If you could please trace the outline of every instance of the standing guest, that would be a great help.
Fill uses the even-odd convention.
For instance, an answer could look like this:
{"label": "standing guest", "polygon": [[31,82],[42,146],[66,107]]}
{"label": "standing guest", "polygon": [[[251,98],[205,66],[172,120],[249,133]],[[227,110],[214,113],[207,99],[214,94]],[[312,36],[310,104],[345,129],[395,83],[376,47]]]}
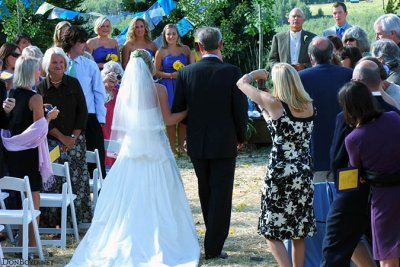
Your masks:
{"label": "standing guest", "polygon": [[[22,52],[22,55],[25,56],[29,56],[37,58],[39,60],[40,68],[42,65],[43,54],[42,51],[36,46],[35,46],[29,45],[31,46],[27,46]],[[36,82],[35,80],[35,85],[33,86],[33,90],[36,91],[36,87],[43,79],[42,75],[41,74]],[[41,73],[44,74],[43,69]]]}
{"label": "standing guest", "polygon": [[[105,106],[107,110],[106,119],[106,123],[102,126],[103,134],[105,139],[110,139],[114,110],[117,98],[119,87],[119,82],[121,81],[123,73],[123,69],[119,63],[111,61],[104,64],[103,70],[101,72],[106,91],[106,101]],[[115,161],[115,158],[109,157],[105,154],[105,163],[106,167],[111,167]]]}
{"label": "standing guest", "polygon": [[[361,183],[358,190],[349,191],[338,194],[332,203],[327,216],[326,222],[326,232],[323,243],[323,258],[321,264],[324,267],[348,266],[351,260],[357,264],[357,266],[370,267],[374,266],[373,262],[365,246],[364,242],[360,242],[361,237],[369,232],[369,204],[368,202],[370,190],[369,184]],[[355,68],[353,73],[352,80],[360,81],[366,85],[378,104],[380,108],[386,111],[398,111],[397,109],[384,100],[380,89],[381,85],[381,80],[378,67],[373,61],[364,60],[359,62]],[[343,168],[348,168],[349,164],[349,157],[345,145],[345,137],[353,130],[352,126],[346,124],[342,111],[337,116],[335,130],[331,150],[331,168],[334,173]]]}
{"label": "standing guest", "polygon": [[374,29],[376,36],[376,40],[383,39],[390,39],[393,41],[400,47],[400,19],[397,15],[393,14],[387,14],[380,16],[374,23]]}
{"label": "standing guest", "polygon": [[157,45],[152,41],[150,29],[145,19],[139,17],[135,17],[131,22],[129,26],[127,35],[127,39],[122,49],[122,67],[125,69],[130,57],[131,52],[137,49],[145,49],[154,57],[157,50]]}
{"label": "standing guest", "polygon": [[[32,193],[33,205],[36,210],[40,210],[40,191],[44,188],[50,186],[51,182],[48,180],[51,173],[50,156],[49,158],[46,136],[48,129],[48,122],[56,118],[58,114],[58,110],[54,107],[47,115],[47,122],[44,113],[42,96],[32,91],[32,87],[40,74],[41,70],[39,66],[39,62],[36,58],[21,56],[16,61],[13,83],[16,88],[14,94],[15,102],[15,106],[10,115],[9,126],[9,136],[2,134],[3,143],[5,148],[5,156],[6,162],[10,176],[21,178],[28,175]],[[33,228],[29,228],[29,246],[36,246],[36,243]],[[26,149],[20,150],[22,145]]]}
{"label": "standing guest", "polygon": [[388,76],[387,81],[392,82],[400,86],[400,49],[396,43],[389,39],[380,39],[373,43],[371,47],[371,52],[372,56],[379,59],[381,63],[387,66],[388,70]]}
{"label": "standing guest", "polygon": [[335,35],[341,38],[346,30],[352,27],[347,21],[346,19],[348,14],[346,5],[342,2],[336,1],[332,6],[332,10],[333,18],[335,21],[335,26],[332,27],[324,30],[323,32],[323,36],[326,37],[330,35]]}
{"label": "standing guest", "polygon": [[[14,70],[17,58],[21,55],[21,51],[18,46],[12,43],[4,43],[0,48],[0,58],[3,62],[2,71],[6,70],[10,73],[14,73]],[[12,80],[9,80],[5,81],[7,92],[7,96],[12,87]]]}
{"label": "standing guest", "polygon": [[256,103],[260,106],[267,123],[273,142],[261,203],[261,211],[258,228],[260,234],[265,237],[273,255],[280,266],[291,266],[290,258],[282,240],[292,239],[293,252],[292,256],[293,266],[304,266],[305,247],[304,238],[313,235],[316,230],[316,225],[313,210],[313,195],[314,189],[313,182],[312,161],[310,150],[311,133],[313,128],[314,112],[312,100],[303,87],[295,69],[287,63],[278,63],[272,69],[272,80],[274,84],[273,95],[266,91],[259,90],[250,84],[254,80],[266,80],[269,76],[265,70],[257,70],[243,76],[237,83],[238,87]]}
{"label": "standing guest", "polygon": [[237,150],[237,146],[245,141],[245,134],[247,122],[247,101],[245,96],[237,89],[236,82],[242,76],[239,68],[222,61],[221,49],[223,45],[221,32],[218,28],[205,27],[196,31],[202,58],[198,63],[190,65],[180,70],[177,78],[176,89],[172,112],[178,112],[188,109],[187,128],[187,142],[188,154],[193,164],[198,179],[199,195],[206,230],[204,242],[205,255],[206,259],[219,258],[226,258],[227,254],[222,249],[229,232],[232,203],[232,194]]}
{"label": "standing guest", "polygon": [[64,35],[67,29],[68,29],[72,26],[71,25],[68,21],[61,21],[56,25],[53,37],[53,46],[56,47],[62,47],[62,38]]}
{"label": "standing guest", "polygon": [[332,61],[331,59],[332,64],[338,65],[342,65],[340,58],[338,55],[338,51],[339,51],[343,48],[343,44],[341,39],[336,35],[330,35],[327,37],[333,44],[334,46],[333,49]]}
{"label": "standing guest", "polygon": [[110,21],[106,16],[102,16],[95,20],[94,27],[94,31],[97,35],[97,37],[92,38],[87,41],[87,49],[92,55],[100,70],[102,69],[105,62],[112,61],[119,61],[119,47],[118,42],[114,39],[109,37],[112,30],[112,26]]}
{"label": "standing guest", "polygon": [[15,38],[14,41],[14,42],[19,48],[21,52],[25,49],[24,48],[29,46],[32,45],[32,41],[30,37],[25,33],[18,33]]}
{"label": "standing guest", "polygon": [[[83,90],[85,96],[88,112],[88,116],[85,135],[87,150],[93,151],[97,148],[100,156],[101,168],[102,173],[105,174],[105,158],[104,139],[101,124],[105,124],[106,110],[104,105],[106,96],[104,86],[99,69],[94,61],[92,61],[82,56],[84,54],[87,40],[87,33],[83,28],[76,26],[71,26],[66,32],[62,40],[62,47],[69,57],[70,61],[66,74],[67,74],[78,79]],[[90,164],[89,168],[90,174],[94,170],[95,166]]]}
{"label": "standing guest", "polygon": [[330,169],[329,150],[331,145],[335,124],[336,115],[340,112],[340,107],[337,98],[337,94],[342,86],[351,79],[352,69],[331,64],[333,45],[326,37],[316,37],[310,44],[308,51],[310,56],[313,67],[299,72],[300,78],[305,89],[311,97],[318,113],[314,121],[314,128],[311,141],[311,154],[313,159],[314,181],[325,181]]}
{"label": "standing guest", "polygon": [[[68,64],[68,58],[62,49],[57,47],[52,47],[46,51],[43,61],[43,69],[47,75],[45,79],[37,86],[38,91],[43,97],[44,103],[59,107],[60,113],[58,118],[49,124],[48,140],[50,151],[60,144],[61,148],[61,153],[57,163],[69,162],[70,165],[72,186],[73,193],[77,195],[77,203],[76,214],[78,223],[87,223],[91,221],[91,210],[89,180],[89,175],[86,162],[86,142],[84,132],[87,120],[87,110],[85,98],[80,84],[77,79],[64,74]],[[55,208],[42,209],[43,224],[49,227],[54,227],[60,224],[60,215]],[[63,180],[58,178],[53,186],[46,191],[60,193],[62,188]]]}
{"label": "standing guest", "polygon": [[357,63],[362,57],[362,56],[361,52],[359,48],[354,46],[346,46],[337,52],[337,53],[341,61],[341,64],[342,66],[354,69],[354,68]]}
{"label": "standing guest", "polygon": [[359,82],[346,85],[339,93],[339,100],[343,108],[344,117],[347,124],[356,128],[345,138],[345,143],[351,166],[359,169],[361,173],[361,178],[371,185],[371,216],[373,251],[373,258],[380,261],[380,266],[393,267],[399,266],[400,262],[400,249],[399,245],[400,233],[398,226],[400,223],[400,200],[400,144],[397,139],[400,135],[400,115],[393,111],[384,113],[376,107],[375,100],[365,85]]}
{"label": "standing guest", "polygon": [[360,27],[358,26],[354,26],[345,31],[343,35],[342,40],[344,45],[347,46],[351,46],[358,47],[360,50],[363,56],[369,56],[370,46],[367,33]]}
{"label": "standing guest", "polygon": [[295,8],[290,11],[288,21],[290,25],[290,30],[286,32],[279,33],[273,36],[271,51],[269,57],[269,61],[271,66],[279,62],[284,62],[292,65],[298,71],[311,66],[311,63],[307,53],[307,49],[311,41],[316,35],[313,33],[303,30],[302,26],[305,20],[305,16],[303,11],[299,8]]}
{"label": "standing guest", "polygon": [[[157,52],[155,56],[156,76],[161,79],[160,83],[166,87],[167,91],[169,107],[171,108],[175,93],[176,80],[179,69],[189,64],[190,50],[188,46],[181,44],[180,37],[177,29],[174,24],[167,24],[164,28],[162,33],[163,39],[163,45]],[[178,128],[178,154],[184,154],[186,150],[184,146],[186,135],[186,126],[180,122],[178,125],[167,126],[167,132],[172,152],[176,155],[177,154],[176,147],[176,129]]]}

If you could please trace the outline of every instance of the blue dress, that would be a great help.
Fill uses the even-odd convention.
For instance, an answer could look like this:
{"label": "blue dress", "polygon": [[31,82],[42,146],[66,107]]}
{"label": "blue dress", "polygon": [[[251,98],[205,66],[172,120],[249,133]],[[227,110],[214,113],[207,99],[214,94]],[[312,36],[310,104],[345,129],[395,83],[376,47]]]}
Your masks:
{"label": "blue dress", "polygon": [[99,47],[93,50],[92,55],[96,63],[105,63],[111,60],[106,60],[108,54],[114,54],[118,56],[119,59],[118,51],[117,47],[109,48],[107,48],[103,46],[99,46]]}
{"label": "blue dress", "polygon": [[[188,63],[188,59],[187,56],[183,53],[182,53],[178,55],[174,55],[168,54],[163,58],[162,63],[162,68],[164,72],[169,73],[173,73],[177,71],[173,68],[173,66],[174,62],[179,61],[185,65],[185,67]],[[164,78],[160,80],[160,84],[164,85],[167,88],[168,102],[170,109],[172,106],[173,100],[175,92],[176,83],[176,79],[166,79]]]}

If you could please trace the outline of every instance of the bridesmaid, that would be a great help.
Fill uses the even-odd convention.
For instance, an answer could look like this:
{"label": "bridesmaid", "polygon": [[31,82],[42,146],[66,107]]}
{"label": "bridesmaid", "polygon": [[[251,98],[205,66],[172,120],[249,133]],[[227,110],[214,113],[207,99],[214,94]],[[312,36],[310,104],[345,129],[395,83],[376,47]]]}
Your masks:
{"label": "bridesmaid", "polygon": [[137,49],[144,49],[148,51],[153,58],[158,48],[156,44],[152,41],[149,27],[147,23],[143,18],[139,17],[135,17],[131,22],[129,26],[127,35],[127,39],[122,49],[122,67],[125,69],[130,57],[131,52]]}
{"label": "bridesmaid", "polygon": [[[174,96],[176,83],[177,71],[182,67],[189,64],[190,52],[191,54],[189,47],[181,44],[177,28],[174,24],[167,24],[164,28],[162,33],[163,39],[163,46],[157,51],[155,56],[156,76],[161,79],[160,83],[164,85],[167,89],[169,107],[171,108]],[[179,122],[178,127],[178,139],[179,153],[185,153],[184,143],[186,136],[186,126]],[[167,126],[167,134],[173,154],[177,154],[175,143],[176,135],[176,125],[172,126]]]}
{"label": "bridesmaid", "polygon": [[112,26],[110,21],[106,16],[102,16],[95,20],[94,27],[94,31],[97,35],[97,37],[92,38],[87,41],[87,49],[89,53],[91,53],[100,70],[102,70],[105,62],[112,61],[119,61],[119,47],[118,42],[114,39],[109,37],[112,30]]}

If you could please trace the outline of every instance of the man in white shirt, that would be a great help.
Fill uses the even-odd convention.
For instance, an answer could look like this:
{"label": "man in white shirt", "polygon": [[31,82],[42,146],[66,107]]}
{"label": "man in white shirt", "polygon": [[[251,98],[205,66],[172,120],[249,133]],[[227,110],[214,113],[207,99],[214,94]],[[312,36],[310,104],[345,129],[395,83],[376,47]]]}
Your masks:
{"label": "man in white shirt", "polygon": [[335,21],[335,26],[329,28],[324,30],[323,32],[323,36],[325,37],[330,36],[335,36],[335,35],[341,38],[346,30],[352,27],[346,20],[347,16],[347,8],[345,4],[341,2],[335,2],[332,7],[332,12],[333,18]]}
{"label": "man in white shirt", "polygon": [[269,57],[269,62],[272,67],[276,63],[280,62],[284,62],[290,64],[294,67],[299,71],[303,69],[311,66],[310,60],[307,52],[309,44],[316,35],[313,33],[303,30],[302,28],[305,18],[303,11],[299,8],[293,8],[289,14],[288,21],[290,24],[290,30],[286,32],[279,33],[273,36],[271,51]]}
{"label": "man in white shirt", "polygon": [[[82,28],[77,26],[71,26],[66,32],[62,40],[62,49],[66,52],[70,59],[70,62],[66,72],[67,75],[77,78],[79,80],[85,96],[88,112],[88,116],[87,125],[85,133],[87,150],[93,151],[97,148],[99,152],[103,176],[105,173],[104,156],[105,158],[104,139],[101,124],[104,124],[106,115],[105,100],[106,96],[105,89],[101,76],[100,71],[96,63],[82,56],[85,52],[88,35],[86,31]],[[89,167],[90,172],[94,169],[91,165]]]}

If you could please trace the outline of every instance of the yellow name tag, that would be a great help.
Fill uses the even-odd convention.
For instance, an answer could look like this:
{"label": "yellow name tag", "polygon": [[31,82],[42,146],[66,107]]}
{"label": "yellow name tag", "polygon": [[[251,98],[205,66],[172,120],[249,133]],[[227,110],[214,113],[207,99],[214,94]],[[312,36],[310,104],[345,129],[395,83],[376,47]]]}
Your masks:
{"label": "yellow name tag", "polygon": [[57,145],[54,149],[50,151],[50,159],[52,163],[60,157],[60,146]]}
{"label": "yellow name tag", "polygon": [[338,190],[341,191],[346,190],[357,189],[359,186],[359,173],[358,169],[342,169],[344,170],[339,170],[338,175]]}

